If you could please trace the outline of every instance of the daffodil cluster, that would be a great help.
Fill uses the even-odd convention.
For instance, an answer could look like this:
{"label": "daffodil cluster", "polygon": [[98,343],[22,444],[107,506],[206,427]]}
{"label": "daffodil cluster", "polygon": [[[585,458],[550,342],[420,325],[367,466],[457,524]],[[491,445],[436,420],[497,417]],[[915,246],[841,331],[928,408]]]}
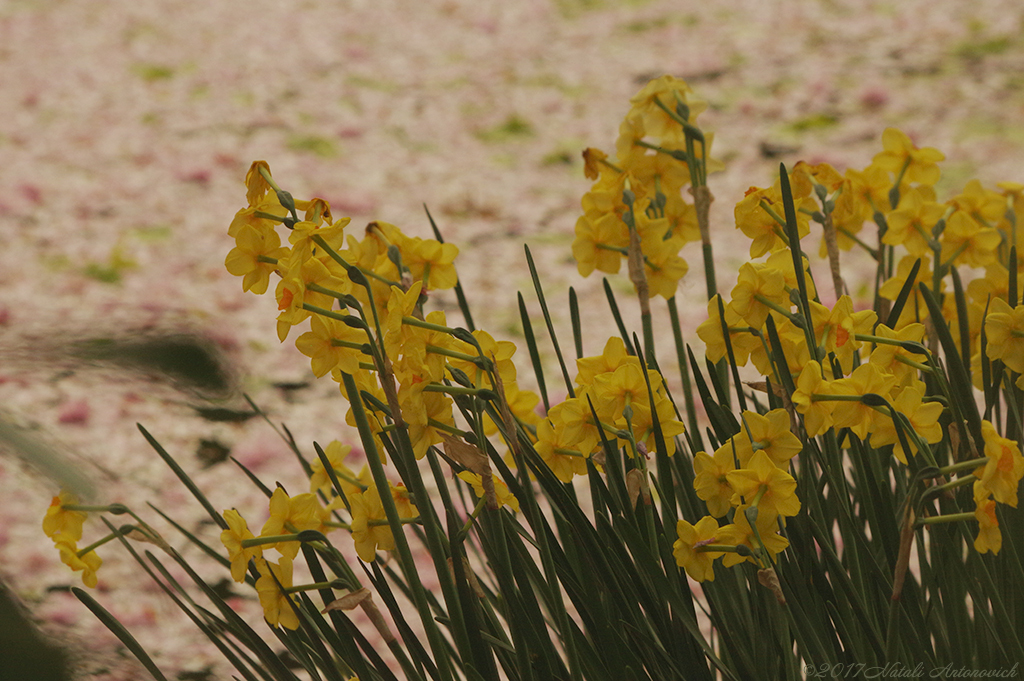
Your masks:
{"label": "daffodil cluster", "polygon": [[610,338],[601,355],[577,359],[576,391],[573,396],[550,409],[547,415],[537,426],[536,449],[561,482],[570,482],[574,476],[587,474],[587,458],[597,457],[598,464],[606,442],[618,449],[623,447],[628,456],[657,451],[656,436],[656,419],[664,439],[667,456],[676,453],[675,436],[684,432],[684,425],[675,418],[674,408],[666,392],[661,375],[656,370],[643,368],[640,358],[627,352],[624,342],[619,338]]}
{"label": "daffodil cluster", "polygon": [[[768,189],[750,188],[735,209],[736,227],[751,239],[750,261],[741,266],[729,299],[715,295],[708,303],[708,318],[697,329],[711,363],[726,360],[740,367],[751,363],[773,389],[782,391],[798,435],[838,437],[840,445],[853,437],[877,451],[890,451],[903,464],[923,450],[927,465],[936,465],[930,450],[950,432],[966,432],[965,416],[953,405],[946,372],[935,360],[936,325],[924,296],[938,300],[956,350],[970,368],[976,387],[992,391],[992,378],[1007,370],[1023,388],[1020,337],[1024,337],[1024,306],[1018,305],[1020,264],[1015,255],[1021,186],[1004,183],[997,192],[972,179],[958,195],[940,204],[934,190],[943,154],[932,148],[917,148],[903,132],[889,128],[882,136],[883,149],[867,168],[840,173],[827,164],[800,164]],[[999,551],[998,528],[990,499],[1016,506],[1016,487],[1021,477],[1019,444],[999,436],[990,422],[984,421],[983,438],[967,456],[984,447],[988,462],[975,473],[979,551]],[[711,456],[701,453],[695,458],[698,492],[714,516],[721,515],[736,503],[733,480],[750,455],[744,440],[752,436],[751,412],[745,412],[742,429]],[[839,252],[858,246],[877,261],[877,299],[858,311],[840,275]],[[811,234],[811,222],[820,223],[823,235],[819,252],[829,259],[835,303],[823,304],[801,242]],[[969,268],[986,273],[965,286],[965,295],[950,295],[947,281],[962,289],[961,271]],[[868,243],[866,224],[876,225],[877,243]],[[780,427],[788,420],[784,411],[776,411]],[[685,530],[698,544],[707,537]]]}
{"label": "daffodil cluster", "polygon": [[642,264],[642,268],[631,266],[631,277],[637,285],[642,272],[648,296],[671,297],[689,267],[678,253],[684,244],[702,238],[698,207],[684,200],[682,190],[687,187],[702,187],[707,173],[721,167],[706,156],[714,135],[700,132],[695,120],[707,104],[696,99],[688,84],[669,75],[649,82],[632,100],[631,107],[621,125],[614,159],[596,148],[584,151],[586,175],[596,183],[582,198],[583,215],[577,220],[573,252],[580,274],[588,277],[595,269],[609,273],[618,273],[623,259],[630,258],[631,250]]}
{"label": "daffodil cluster", "polygon": [[[334,218],[325,199],[297,200],[277,186],[265,161],[256,161],[246,177],[248,207],[239,211],[228,230],[236,244],[225,260],[228,271],[243,278],[243,290],[264,294],[275,274],[279,338],[284,342],[294,326],[304,329],[294,341],[298,350],[310,358],[311,368],[316,377],[330,376],[352,402],[354,387],[382,464],[395,444],[390,438],[402,430],[416,459],[447,438],[469,438],[456,424],[453,395],[483,395],[506,407],[522,425],[529,426],[540,420],[534,411],[539,399],[533,392],[519,390],[512,357],[517,348],[509,341],[497,341],[484,330],[467,331],[448,328],[443,311],[423,312],[431,290],[451,288],[458,282],[453,262],[459,249],[436,240],[408,237],[396,226],[381,222],[370,222],[360,239],[343,231],[351,220]],[[248,569],[256,569],[258,591],[269,623],[292,628],[299,625],[287,597],[300,587],[278,588],[291,579],[291,568],[300,548],[300,532],[311,530],[324,534],[338,526],[350,530],[359,559],[372,563],[378,551],[393,551],[396,542],[381,494],[389,496],[403,522],[418,522],[418,510],[404,484],[391,482],[383,493],[366,466],[358,476],[343,463],[350,449],[335,440],[323,451],[324,459],[313,462],[310,491],[291,498],[280,488],[270,498],[270,517],[259,536],[254,536],[236,510],[225,511],[222,541],[229,552],[234,580],[243,581]],[[499,479],[485,486],[480,473],[467,469],[460,472],[470,489],[488,487],[499,491],[499,502],[515,509],[518,503]],[[488,413],[480,412],[481,434],[491,435],[498,429]],[[268,546],[283,555],[280,563],[269,562],[262,554]],[[350,425],[358,425],[353,407],[345,418]],[[343,509],[349,521],[330,518]],[[287,248],[277,230],[287,229]]]}

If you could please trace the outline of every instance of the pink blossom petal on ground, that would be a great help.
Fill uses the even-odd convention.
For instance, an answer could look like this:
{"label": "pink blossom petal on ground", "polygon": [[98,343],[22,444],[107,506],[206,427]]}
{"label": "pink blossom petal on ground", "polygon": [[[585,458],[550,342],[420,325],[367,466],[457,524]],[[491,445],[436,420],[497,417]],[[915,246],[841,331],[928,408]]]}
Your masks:
{"label": "pink blossom petal on ground", "polygon": [[62,424],[71,425],[85,425],[89,420],[91,414],[91,410],[87,401],[83,399],[79,399],[68,402],[61,407],[58,416],[58,422]]}

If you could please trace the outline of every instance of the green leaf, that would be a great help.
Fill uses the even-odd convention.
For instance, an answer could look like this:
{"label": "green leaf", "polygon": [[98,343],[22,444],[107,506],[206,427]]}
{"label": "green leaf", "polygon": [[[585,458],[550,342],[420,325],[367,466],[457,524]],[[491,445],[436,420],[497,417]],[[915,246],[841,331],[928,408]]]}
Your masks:
{"label": "green leaf", "polygon": [[138,642],[116,618],[83,589],[72,586],[71,591],[125,646],[143,665],[157,681],[166,681],[166,678],[150,657]]}

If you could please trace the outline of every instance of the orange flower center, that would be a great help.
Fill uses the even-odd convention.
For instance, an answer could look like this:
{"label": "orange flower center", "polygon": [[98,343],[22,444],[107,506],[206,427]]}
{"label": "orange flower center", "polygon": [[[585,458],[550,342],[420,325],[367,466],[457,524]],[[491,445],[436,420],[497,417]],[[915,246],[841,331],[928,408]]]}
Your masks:
{"label": "orange flower center", "polygon": [[1011,449],[1006,445],[1001,445],[1001,455],[998,461],[997,467],[1000,472],[1005,473],[1012,471],[1013,467],[1013,458]]}
{"label": "orange flower center", "polygon": [[278,309],[283,310],[288,309],[291,305],[294,295],[292,291],[286,288],[282,293]]}

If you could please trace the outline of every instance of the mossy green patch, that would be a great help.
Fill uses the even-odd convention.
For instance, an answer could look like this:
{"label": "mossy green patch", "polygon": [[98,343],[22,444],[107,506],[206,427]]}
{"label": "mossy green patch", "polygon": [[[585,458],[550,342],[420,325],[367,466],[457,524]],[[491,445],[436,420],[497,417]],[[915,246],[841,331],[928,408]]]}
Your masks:
{"label": "mossy green patch", "polygon": [[493,143],[497,143],[529,137],[535,133],[532,125],[528,121],[516,114],[513,114],[502,123],[489,129],[476,131],[476,136],[484,142]]}
{"label": "mossy green patch", "polygon": [[287,143],[288,148],[294,151],[306,153],[311,153],[324,158],[329,158],[334,156],[338,153],[337,146],[332,140],[321,136],[313,135],[295,135],[290,137]]}
{"label": "mossy green patch", "polygon": [[166,65],[147,63],[140,63],[132,66],[132,71],[144,80],[148,82],[152,82],[171,79],[176,73],[172,67]]}
{"label": "mossy green patch", "polygon": [[792,122],[788,125],[789,129],[795,132],[804,132],[832,127],[840,121],[837,116],[832,114],[816,113]]}

